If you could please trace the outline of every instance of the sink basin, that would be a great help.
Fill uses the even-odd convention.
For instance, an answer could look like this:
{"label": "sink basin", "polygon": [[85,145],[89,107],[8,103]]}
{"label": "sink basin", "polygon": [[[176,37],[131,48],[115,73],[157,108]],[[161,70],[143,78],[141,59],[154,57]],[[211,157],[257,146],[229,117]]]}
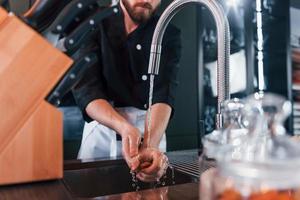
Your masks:
{"label": "sink basin", "polygon": [[[85,165],[78,165],[77,167],[65,170],[64,175],[63,181],[67,188],[75,197],[88,198],[133,191],[136,191],[136,187],[131,186],[133,184],[131,175],[125,161],[121,160],[115,160],[107,162],[102,161],[97,163],[90,166]],[[165,186],[185,183],[196,182],[197,180],[196,178],[179,171],[174,170],[174,178],[172,178],[172,170],[168,168],[167,172],[167,176],[165,180]],[[153,188],[162,186],[162,184],[158,185],[151,183],[146,183],[138,182],[138,186],[140,187],[140,190]]]}

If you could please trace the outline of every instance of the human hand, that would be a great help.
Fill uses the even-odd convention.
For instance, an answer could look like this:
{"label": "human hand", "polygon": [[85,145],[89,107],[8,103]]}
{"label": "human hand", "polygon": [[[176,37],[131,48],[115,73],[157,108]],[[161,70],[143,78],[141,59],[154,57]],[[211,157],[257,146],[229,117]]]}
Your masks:
{"label": "human hand", "polygon": [[165,157],[165,154],[161,152],[157,149],[151,148],[145,148],[147,149],[142,149],[139,153],[137,157],[139,162],[139,166],[135,169],[136,175],[136,177],[140,180],[144,182],[153,182],[157,181],[165,174],[168,167],[168,159],[166,155]]}
{"label": "human hand", "polygon": [[131,125],[126,125],[126,126],[122,131],[120,134],[122,138],[122,153],[128,165],[131,170],[135,170],[138,167],[139,163],[136,156],[138,155],[140,140],[141,142],[141,135],[138,129]]}

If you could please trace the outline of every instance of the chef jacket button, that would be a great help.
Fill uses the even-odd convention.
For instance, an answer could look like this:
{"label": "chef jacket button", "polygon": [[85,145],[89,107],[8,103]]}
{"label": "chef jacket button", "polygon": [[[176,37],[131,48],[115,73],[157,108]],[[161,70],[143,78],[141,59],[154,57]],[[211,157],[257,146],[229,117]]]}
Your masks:
{"label": "chef jacket button", "polygon": [[148,105],[146,104],[144,104],[144,108],[146,108],[147,110]]}
{"label": "chef jacket button", "polygon": [[145,81],[148,79],[147,75],[142,75],[142,80]]}
{"label": "chef jacket button", "polygon": [[136,47],[137,50],[141,50],[142,48],[143,47],[139,44],[137,44]]}

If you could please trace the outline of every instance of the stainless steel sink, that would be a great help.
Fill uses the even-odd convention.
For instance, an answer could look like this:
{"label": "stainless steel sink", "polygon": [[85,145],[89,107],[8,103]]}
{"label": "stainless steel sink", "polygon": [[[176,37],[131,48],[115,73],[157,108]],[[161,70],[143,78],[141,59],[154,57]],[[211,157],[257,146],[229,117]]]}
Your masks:
{"label": "stainless steel sink", "polygon": [[[80,164],[74,165],[65,169],[63,181],[66,186],[73,196],[77,197],[88,198],[96,197],[105,195],[121,193],[128,192],[137,190],[132,185],[132,178],[128,168],[124,160],[111,160],[109,161],[103,161],[95,162],[88,164]],[[170,185],[188,183],[197,181],[197,178],[178,171],[175,168],[174,173],[174,178],[172,181],[172,170],[168,168],[167,173],[167,177],[165,180],[165,186]],[[161,187],[162,184],[158,185],[154,184],[155,183],[150,184],[139,182],[138,183],[140,190],[152,188],[157,187]]]}

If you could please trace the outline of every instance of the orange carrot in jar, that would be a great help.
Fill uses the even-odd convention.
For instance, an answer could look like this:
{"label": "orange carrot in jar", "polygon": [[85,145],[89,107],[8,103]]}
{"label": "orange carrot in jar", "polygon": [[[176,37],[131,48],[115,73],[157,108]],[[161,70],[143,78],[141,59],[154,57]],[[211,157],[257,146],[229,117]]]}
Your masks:
{"label": "orange carrot in jar", "polygon": [[218,200],[241,200],[243,199],[241,195],[237,192],[235,190],[229,189],[227,190],[226,190],[219,196]]}

